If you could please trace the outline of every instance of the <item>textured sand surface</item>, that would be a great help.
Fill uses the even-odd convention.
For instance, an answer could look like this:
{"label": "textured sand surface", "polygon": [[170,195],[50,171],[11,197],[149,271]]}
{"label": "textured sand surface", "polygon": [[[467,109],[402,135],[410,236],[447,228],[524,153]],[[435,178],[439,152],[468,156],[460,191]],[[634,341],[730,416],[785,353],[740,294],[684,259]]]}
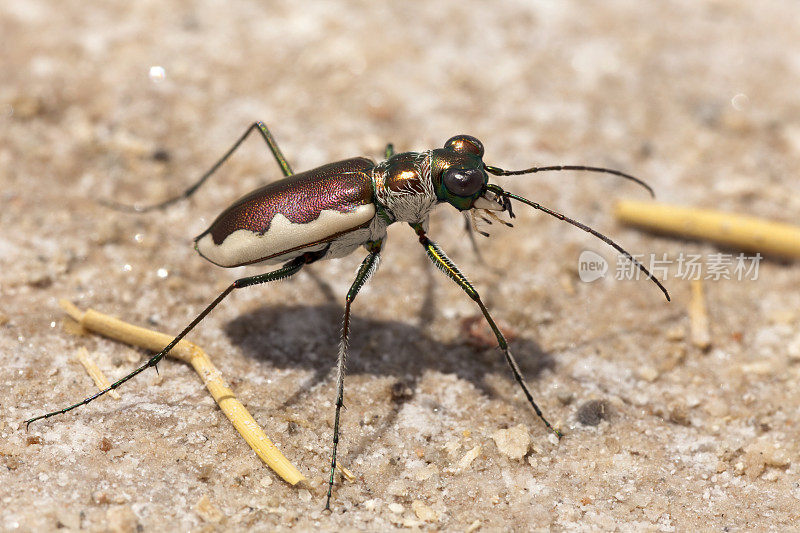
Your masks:
{"label": "textured sand surface", "polygon": [[[520,205],[513,230],[492,225],[492,238],[479,241],[486,265],[475,259],[458,213],[443,206],[432,219],[430,233],[467,273],[508,335],[541,408],[567,435],[554,444],[516,386],[469,299],[429,264],[409,227],[391,226],[381,269],[355,303],[339,459],[357,476],[336,486],[333,514],[322,512],[333,425],[333,366],[344,298],[361,255],[314,265],[292,280],[235,293],[189,336],[212,356],[244,404],[309,481],[291,488],[260,463],[219,410],[189,366],[170,360],[120,388],[121,400],[108,398],[24,430],[20,420],[77,401],[95,389],[74,355],[84,345],[112,379],[142,363],[147,353],[64,328],[58,297],[167,332],[178,332],[231,281],[258,269],[219,269],[197,257],[191,242],[229,202],[280,174],[260,139],[253,138],[195,198],[148,217],[116,212],[97,205],[105,197],[128,203],[158,201],[185,188],[223,153],[254,119],[267,122],[296,171],[360,154],[379,159],[388,140],[400,151],[434,148],[456,133],[469,133],[484,140],[487,163],[513,169],[538,164],[580,163],[621,168],[649,180],[661,200],[798,222],[800,210],[800,5],[794,2],[483,2],[322,3],[142,1],[132,2],[0,1],[0,384],[0,530],[170,531],[175,530],[382,530],[413,527],[429,530],[784,530],[800,517],[800,290],[800,264],[769,258],[761,262],[757,280],[708,280],[704,283],[712,346],[705,352],[690,343],[690,284],[676,272],[679,254],[739,253],[706,244],[642,233],[613,222],[613,199],[647,194],[612,176],[570,173],[501,178],[501,185],[595,226],[637,254],[668,255],[671,304],[647,281],[616,280],[611,248],[572,227]],[[578,255],[589,248],[612,261],[607,278],[588,284],[578,279]]]}

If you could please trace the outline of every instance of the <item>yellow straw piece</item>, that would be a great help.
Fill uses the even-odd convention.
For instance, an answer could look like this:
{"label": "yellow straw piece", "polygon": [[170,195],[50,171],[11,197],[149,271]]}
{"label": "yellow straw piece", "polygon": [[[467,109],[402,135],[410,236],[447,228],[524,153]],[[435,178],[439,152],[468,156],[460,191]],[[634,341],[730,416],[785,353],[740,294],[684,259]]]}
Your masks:
{"label": "yellow straw piece", "polygon": [[709,317],[707,312],[702,281],[697,279],[691,281],[691,300],[688,308],[691,326],[691,342],[697,347],[703,350],[708,350],[711,345],[711,338],[709,326]]}
{"label": "yellow straw piece", "polygon": [[[182,340],[167,354],[192,365],[224,413],[258,456],[283,479],[293,486],[306,478],[292,465],[265,434],[247,410],[236,398],[206,354],[195,344]],[[69,301],[61,300],[60,304],[67,314],[77,321],[85,329],[119,341],[155,352],[159,351],[171,341],[174,337],[133,325],[90,309],[83,313]]]}
{"label": "yellow straw piece", "polygon": [[654,202],[628,201],[619,201],[615,208],[615,216],[622,222],[658,232],[711,241],[740,249],[785,257],[800,258],[800,227],[766,220],[749,216],[738,215],[712,210],[677,206]]}
{"label": "yellow straw piece", "polygon": [[351,471],[342,465],[337,461],[336,468],[347,480],[351,482],[355,481],[356,477]]}
{"label": "yellow straw piece", "polygon": [[[85,347],[80,347],[76,355],[77,360],[83,365],[89,375],[94,381],[96,385],[100,390],[104,390],[110,387],[110,383],[102,371],[91,357],[88,351]],[[112,390],[107,393],[115,399],[120,400],[120,395],[114,390]]]}

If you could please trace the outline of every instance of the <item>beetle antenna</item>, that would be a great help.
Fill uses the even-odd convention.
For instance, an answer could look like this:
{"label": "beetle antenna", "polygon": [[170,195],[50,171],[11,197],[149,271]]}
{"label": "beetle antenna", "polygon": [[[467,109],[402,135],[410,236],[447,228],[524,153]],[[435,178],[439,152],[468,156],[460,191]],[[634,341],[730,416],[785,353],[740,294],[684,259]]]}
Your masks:
{"label": "beetle antenna", "polygon": [[671,300],[669,293],[659,280],[652,275],[647,268],[638,261],[628,252],[608,237],[586,225],[576,220],[570,218],[560,213],[520,196],[506,191],[494,184],[489,184],[488,189],[500,196],[509,199],[513,199],[520,202],[542,211],[552,216],[568,223],[593,235],[608,244],[631,261],[641,271],[652,281],[656,284],[666,297],[667,301]]}
{"label": "beetle antenna", "polygon": [[653,189],[644,181],[631,175],[612,169],[597,167],[578,165],[563,165],[540,167],[534,167],[522,170],[511,171],[488,165],[484,165],[484,169],[488,172],[495,175],[500,176],[518,175],[549,171],[565,171],[569,170],[605,173],[615,175],[634,182],[646,189],[650,193],[651,197],[655,197]]}

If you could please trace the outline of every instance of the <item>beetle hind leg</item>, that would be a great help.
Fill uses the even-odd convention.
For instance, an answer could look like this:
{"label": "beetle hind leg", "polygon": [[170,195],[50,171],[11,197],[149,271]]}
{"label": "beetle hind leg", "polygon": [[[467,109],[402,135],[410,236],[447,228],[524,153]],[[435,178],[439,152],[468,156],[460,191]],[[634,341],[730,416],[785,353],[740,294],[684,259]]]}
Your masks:
{"label": "beetle hind leg", "polygon": [[351,305],[360,290],[376,270],[378,266],[381,244],[381,240],[367,243],[370,254],[363,261],[359,268],[355,279],[346,296],[345,310],[339,348],[337,364],[337,394],[336,401],[331,469],[325,509],[330,511],[330,502],[332,494],[337,457],[337,451],[339,436],[340,410],[343,406],[345,365],[350,325],[350,313]]}
{"label": "beetle hind leg", "polygon": [[101,204],[116,210],[141,213],[165,208],[173,204],[190,197],[225,163],[253,131],[258,130],[281,168],[284,177],[292,176],[293,172],[290,166],[266,125],[260,120],[250,125],[247,129],[223,156],[214,163],[211,168],[207,171],[193,184],[182,193],[165,201],[146,206],[128,205],[109,200],[100,200]]}

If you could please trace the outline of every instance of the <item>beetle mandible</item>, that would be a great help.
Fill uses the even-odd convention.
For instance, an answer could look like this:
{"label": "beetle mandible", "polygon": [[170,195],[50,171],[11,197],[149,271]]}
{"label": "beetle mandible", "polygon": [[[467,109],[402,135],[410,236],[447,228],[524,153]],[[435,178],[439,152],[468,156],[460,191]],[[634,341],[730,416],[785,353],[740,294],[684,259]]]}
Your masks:
{"label": "beetle mandible", "polygon": [[636,182],[652,193],[652,189],[639,179],[616,170],[578,165],[562,165],[509,171],[483,163],[484,148],[479,140],[467,134],[451,137],[441,148],[420,152],[395,153],[391,144],[386,147],[386,159],[378,164],[364,157],[350,158],[295,175],[265,124],[256,121],[202,177],[182,194],[161,203],[145,207],[134,207],[104,201],[113,208],[138,212],[160,209],[192,195],[235,151],[254,130],[260,133],[283,171],[284,178],[255,190],[230,205],[195,241],[195,248],[202,257],[219,266],[284,264],[276,270],[234,281],[162,350],[145,363],[105,389],[69,407],[29,419],[26,424],[75,409],[114,389],[150,367],[156,367],[163,357],[233,290],[287,278],[299,272],[304,266],[319,260],[343,257],[363,246],[367,253],[345,298],[345,308],[337,362],[337,386],[331,467],[325,508],[329,510],[336,465],[340,415],[344,397],[344,370],[352,304],[360,290],[376,270],[388,226],[396,222],[405,222],[411,227],[430,260],[475,302],[491,328],[515,379],[535,412],[549,430],[559,437],[561,433],[547,421],[525,382],[505,338],[484,304],[478,292],[459,269],[427,234],[429,215],[437,205],[446,203],[469,215],[476,230],[476,219],[486,217],[511,225],[496,216],[503,213],[514,219],[511,200],[525,204],[571,224],[601,239],[626,257],[661,289],[668,301],[668,291],[644,266],[608,237],[577,221],[489,182],[489,175],[502,176],[550,171],[573,170],[609,173]]}

